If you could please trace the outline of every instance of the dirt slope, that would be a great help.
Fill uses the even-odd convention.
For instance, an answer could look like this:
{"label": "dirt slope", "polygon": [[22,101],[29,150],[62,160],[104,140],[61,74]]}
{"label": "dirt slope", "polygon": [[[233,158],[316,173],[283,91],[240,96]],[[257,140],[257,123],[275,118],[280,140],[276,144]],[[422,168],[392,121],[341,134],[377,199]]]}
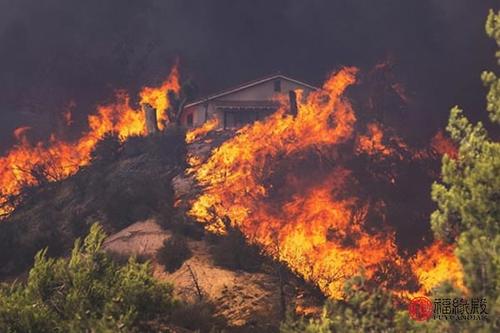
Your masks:
{"label": "dirt slope", "polygon": [[[163,229],[154,219],[144,221],[138,222],[109,237],[104,244],[105,249],[110,252],[126,256],[135,255],[151,260],[155,276],[160,279],[174,284],[177,297],[189,302],[195,302],[200,298],[200,294],[197,290],[195,280],[198,284],[202,298],[214,304],[217,314],[223,317],[231,327],[244,327],[248,329],[252,327],[278,327],[282,313],[279,292],[279,281],[277,276],[266,272],[250,273],[242,271],[235,271],[216,266],[210,250],[211,244],[205,240],[188,240],[188,244],[193,254],[176,272],[169,273],[155,260],[155,253],[162,245],[164,240],[172,236],[171,232]],[[303,297],[305,291],[300,284],[295,281],[286,286],[286,302],[296,308],[313,308],[318,304],[318,300],[313,297]]]}

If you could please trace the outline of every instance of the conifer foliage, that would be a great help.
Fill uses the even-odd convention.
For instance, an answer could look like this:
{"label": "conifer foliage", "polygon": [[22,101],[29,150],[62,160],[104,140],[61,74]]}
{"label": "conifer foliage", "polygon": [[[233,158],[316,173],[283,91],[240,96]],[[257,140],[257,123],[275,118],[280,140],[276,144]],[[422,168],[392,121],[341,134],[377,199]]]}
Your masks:
{"label": "conifer foliage", "polygon": [[[458,156],[455,160],[447,156],[443,157],[442,181],[433,185],[432,198],[438,205],[438,209],[432,214],[431,222],[434,233],[437,237],[457,244],[456,253],[464,269],[464,282],[472,297],[483,297],[487,299],[492,320],[483,327],[485,331],[499,330],[499,323],[494,322],[499,318],[500,308],[500,142],[494,140],[481,123],[473,124],[465,117],[459,107],[452,109],[447,129],[451,137],[459,145]],[[483,82],[489,89],[487,96],[487,110],[494,127],[500,124],[500,78],[492,71],[484,71],[482,75]],[[495,13],[491,10],[486,23],[486,32],[500,46],[500,12]],[[500,65],[500,49],[496,54],[497,61]]]}
{"label": "conifer foliage", "polygon": [[48,258],[44,249],[36,255],[34,265],[30,272],[26,283],[15,283],[11,285],[2,285],[0,289],[0,332],[138,332],[151,331],[151,323],[169,321],[171,313],[178,305],[172,296],[172,286],[158,281],[152,277],[148,263],[140,264],[133,257],[123,267],[116,264],[101,248],[106,236],[99,224],[94,224],[84,241],[76,240],[70,259],[56,259]]}

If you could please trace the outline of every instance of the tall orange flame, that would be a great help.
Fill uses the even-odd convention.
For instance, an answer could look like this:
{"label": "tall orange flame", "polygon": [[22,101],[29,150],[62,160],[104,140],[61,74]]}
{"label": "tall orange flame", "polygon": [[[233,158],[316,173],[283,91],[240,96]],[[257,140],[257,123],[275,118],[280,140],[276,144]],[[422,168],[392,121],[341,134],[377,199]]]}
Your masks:
{"label": "tall orange flame", "polygon": [[176,64],[173,68],[168,78],[158,87],[144,87],[140,93],[141,105],[146,103],[150,105],[157,110],[158,128],[163,131],[165,124],[172,121],[172,119],[169,119],[167,111],[169,107],[169,101],[167,95],[168,91],[172,91],[177,94],[180,90],[179,77],[178,65]]}
{"label": "tall orange flame", "polygon": [[[116,94],[116,100],[113,104],[98,106],[96,114],[88,116],[88,130],[76,142],[67,142],[59,139],[53,134],[47,143],[39,142],[35,144],[30,143],[25,134],[30,129],[24,126],[13,131],[18,141],[5,155],[0,157],[0,216],[8,214],[14,207],[6,202],[9,196],[18,194],[22,187],[26,185],[35,185],[38,181],[33,173],[38,169],[45,171],[43,175],[48,181],[62,179],[76,172],[78,168],[87,164],[90,159],[90,154],[97,142],[108,132],[116,132],[122,140],[132,135],[143,135],[145,131],[145,116],[141,110],[135,110],[130,104],[130,99],[127,93],[119,90]],[[179,92],[178,69],[174,67],[167,79],[159,88],[144,88],[141,93],[141,104],[150,103],[159,111],[161,121],[169,105],[166,95],[168,90]]]}
{"label": "tall orange flame", "polygon": [[[353,129],[356,119],[352,106],[343,95],[344,91],[355,82],[356,68],[345,68],[328,78],[321,90],[309,94],[305,100],[299,100],[299,111],[295,117],[287,113],[287,106],[283,105],[277,112],[263,121],[259,121],[240,130],[235,137],[216,148],[206,162],[195,166],[195,177],[204,189],[201,195],[193,202],[189,213],[213,232],[224,233],[227,221],[241,229],[250,242],[258,243],[268,254],[288,264],[291,269],[318,285],[327,295],[337,298],[342,297],[342,287],[346,279],[362,272],[369,278],[374,277],[381,264],[391,261],[395,266],[404,265],[411,268],[410,263],[399,256],[394,241],[394,232],[387,228],[375,232],[366,227],[368,204],[344,193],[351,172],[340,165],[326,169],[320,161],[306,171],[299,172],[300,176],[287,175],[281,182],[280,188],[275,187],[272,178],[278,167],[290,168],[289,161],[307,160],[309,154],[316,152],[320,155],[340,156],[340,145],[354,138]],[[385,155],[392,154],[391,150],[382,144],[383,133],[377,124],[370,124],[368,128],[368,135],[356,138],[355,150]],[[424,292],[447,277],[443,270],[422,265],[414,270]],[[454,267],[452,273],[459,277],[459,266],[455,256],[445,256],[436,264],[440,267]],[[437,248],[433,247],[425,253],[437,254]],[[429,274],[434,274],[435,278],[428,278]]]}
{"label": "tall orange flame", "polygon": [[194,128],[186,133],[186,143],[189,143],[188,144],[193,142],[197,139],[205,135],[209,132],[213,130],[218,126],[219,122],[217,118],[212,118],[203,124],[202,126]]}
{"label": "tall orange flame", "polygon": [[421,250],[417,254],[412,260],[411,263],[412,268],[422,286],[422,292],[427,294],[431,292],[432,289],[440,283],[449,280],[457,287],[462,290],[466,290],[463,281],[463,272],[459,262],[458,261],[453,252],[453,247],[442,243],[442,242],[437,241],[429,247]]}

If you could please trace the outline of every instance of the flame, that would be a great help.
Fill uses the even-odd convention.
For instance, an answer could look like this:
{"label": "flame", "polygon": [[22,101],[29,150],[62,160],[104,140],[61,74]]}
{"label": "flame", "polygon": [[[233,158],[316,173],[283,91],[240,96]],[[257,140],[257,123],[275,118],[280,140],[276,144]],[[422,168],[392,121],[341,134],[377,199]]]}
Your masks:
{"label": "flame", "polygon": [[[253,219],[257,222],[264,220],[254,232],[260,236],[259,242],[281,261],[292,263],[292,267],[306,279],[313,281],[330,296],[340,298],[346,277],[354,276],[363,269],[367,277],[371,278],[375,272],[375,268],[378,263],[397,255],[392,235],[369,235],[363,231],[360,221],[356,221],[352,207],[354,203],[352,198],[345,200],[333,200],[332,195],[332,189],[342,188],[343,177],[348,175],[348,170],[336,169],[334,177],[327,180],[322,185],[309,189],[307,193],[295,195],[292,200],[284,204],[279,216],[266,212],[259,211]],[[244,227],[248,234],[253,231]]]}
{"label": "flame", "polygon": [[363,152],[369,154],[369,155],[378,154],[385,156],[389,155],[393,152],[389,148],[382,143],[384,135],[378,123],[371,123],[367,125],[368,133],[367,135],[359,135],[357,142],[357,153]]}
{"label": "flame", "polygon": [[197,139],[204,136],[209,132],[215,129],[219,124],[219,122],[217,118],[212,118],[199,127],[197,127],[191,130],[186,133],[186,141],[188,144],[193,142]]}
{"label": "flame", "polygon": [[429,294],[433,287],[434,287],[445,281],[449,280],[457,287],[463,291],[467,291],[463,283],[463,271],[460,263],[457,258],[453,253],[454,249],[452,245],[447,245],[441,242],[437,241],[429,247],[421,250],[417,254],[412,260],[411,263],[412,268],[422,286],[421,291],[427,294]]}
{"label": "flame", "polygon": [[450,138],[446,137],[443,131],[438,131],[431,141],[431,147],[437,152],[441,155],[448,155],[451,159],[456,159],[458,155],[458,151],[457,147],[454,143]]}
{"label": "flame", "polygon": [[[366,227],[368,203],[346,193],[352,177],[351,171],[335,161],[341,154],[340,146],[355,140],[354,149],[358,152],[387,155],[392,154],[392,150],[383,144],[384,133],[377,123],[368,124],[368,134],[355,137],[353,132],[356,116],[350,103],[343,95],[344,91],[356,81],[357,68],[345,68],[328,78],[321,90],[310,93],[305,99],[299,99],[298,113],[295,117],[287,112],[287,105],[283,103],[278,111],[266,119],[240,129],[237,135],[214,150],[211,156],[203,163],[193,158],[196,179],[203,188],[202,193],[192,203],[189,214],[213,232],[223,234],[228,222],[240,229],[250,242],[259,244],[266,253],[283,262],[300,275],[318,285],[325,294],[335,298],[342,298],[342,287],[347,279],[362,272],[369,278],[375,277],[385,262],[392,262],[395,267],[404,266],[413,268],[424,292],[443,279],[438,278],[432,279],[433,274],[440,274],[446,268],[454,268],[449,272],[460,280],[460,268],[453,254],[435,260],[436,265],[411,266],[408,261],[399,256],[394,240],[396,235],[388,228],[375,231]],[[300,163],[306,163],[311,155],[316,156],[314,165],[307,165],[307,172],[300,168]],[[392,138],[397,147],[408,148],[398,137]],[[333,162],[323,161],[323,156],[332,156]],[[414,262],[421,260],[420,254]]]}
{"label": "flame", "polygon": [[[0,157],[0,216],[8,215],[15,208],[8,201],[10,197],[19,194],[23,186],[38,184],[41,180],[39,176],[49,181],[59,180],[74,174],[80,167],[90,163],[90,154],[97,142],[108,132],[116,132],[122,140],[130,136],[145,134],[145,116],[141,110],[135,110],[130,104],[130,99],[127,93],[119,90],[116,94],[116,101],[108,105],[98,106],[96,113],[88,116],[88,130],[76,142],[68,142],[58,139],[53,133],[50,137],[49,142],[39,142],[32,144],[25,136],[30,127],[20,127],[13,132],[18,142],[4,155]],[[166,81],[158,88],[144,88],[141,93],[141,105],[153,95],[159,96],[162,91],[165,97],[168,90],[179,91],[177,67],[174,67]],[[169,103],[158,96],[155,106],[160,114],[164,113]],[[64,116],[67,121],[71,120],[71,116]]]}
{"label": "flame", "polygon": [[165,124],[174,121],[171,119],[169,119],[168,113],[168,109],[170,105],[167,94],[169,90],[178,93],[180,90],[179,75],[178,64],[176,64],[171,71],[171,72],[167,79],[158,87],[144,87],[140,93],[141,104],[148,104],[157,110],[158,128],[161,130],[165,129]]}
{"label": "flame", "polygon": [[[325,84],[322,91],[311,93],[306,104],[301,104],[301,110],[295,118],[287,114],[283,107],[263,121],[242,129],[235,138],[225,143],[215,151],[208,161],[201,166],[197,172],[196,177],[201,184],[212,188],[199,197],[192,207],[191,214],[199,219],[207,221],[211,219],[210,209],[217,202],[224,203],[229,202],[226,209],[219,205],[219,216],[228,215],[234,223],[243,222],[248,216],[253,202],[252,198],[264,198],[267,190],[259,183],[258,177],[262,177],[266,169],[263,163],[266,158],[272,158],[282,153],[289,154],[313,145],[331,144],[345,140],[351,136],[355,117],[349,102],[341,100],[340,96],[344,89],[355,81],[354,76],[357,70],[353,68],[348,68],[328,80]],[[334,106],[337,116],[337,122],[331,127],[328,119]],[[226,193],[225,188],[231,190]],[[250,168],[254,169],[255,173]]]}

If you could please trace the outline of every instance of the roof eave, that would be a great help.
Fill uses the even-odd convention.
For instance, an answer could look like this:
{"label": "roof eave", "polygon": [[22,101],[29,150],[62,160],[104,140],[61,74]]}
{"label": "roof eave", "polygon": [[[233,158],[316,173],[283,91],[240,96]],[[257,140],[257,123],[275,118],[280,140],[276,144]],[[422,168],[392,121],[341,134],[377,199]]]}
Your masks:
{"label": "roof eave", "polygon": [[210,95],[203,99],[188,104],[183,108],[187,108],[208,102],[214,99],[225,96],[232,93],[240,91],[271,80],[278,78],[284,79],[295,83],[309,88],[313,90],[319,90],[319,88],[297,80],[291,78],[281,74],[277,74],[272,76],[243,85],[233,89],[229,89],[216,94]]}

